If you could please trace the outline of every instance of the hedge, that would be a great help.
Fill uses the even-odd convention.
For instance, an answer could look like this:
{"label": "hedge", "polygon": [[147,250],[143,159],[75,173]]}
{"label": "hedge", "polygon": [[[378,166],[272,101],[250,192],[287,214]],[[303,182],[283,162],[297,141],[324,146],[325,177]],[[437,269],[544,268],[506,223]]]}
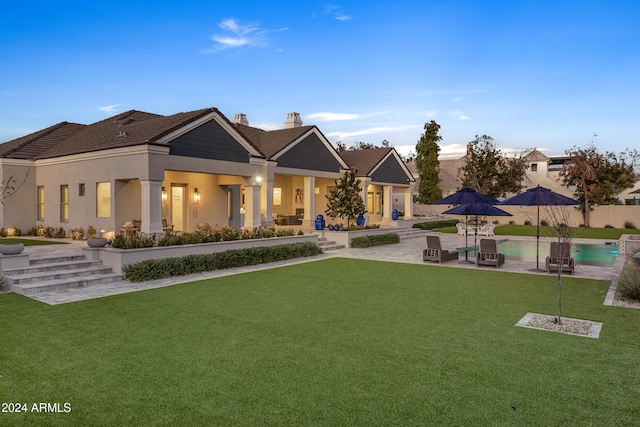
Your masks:
{"label": "hedge", "polygon": [[351,248],[365,248],[375,246],[379,246],[383,245],[399,243],[400,239],[397,233],[386,233],[388,234],[371,235],[353,238],[351,242]]}
{"label": "hedge", "polygon": [[441,228],[454,226],[460,221],[455,219],[450,220],[442,220],[426,222],[416,223],[413,226],[413,228],[419,228],[425,230],[432,230],[437,228]]}
{"label": "hedge", "polygon": [[127,280],[134,282],[139,282],[217,270],[279,261],[301,257],[306,257],[321,254],[322,250],[317,244],[310,242],[301,242],[292,244],[279,245],[270,247],[259,247],[229,250],[223,252],[197,255],[190,255],[182,257],[148,260],[124,266],[123,271]]}

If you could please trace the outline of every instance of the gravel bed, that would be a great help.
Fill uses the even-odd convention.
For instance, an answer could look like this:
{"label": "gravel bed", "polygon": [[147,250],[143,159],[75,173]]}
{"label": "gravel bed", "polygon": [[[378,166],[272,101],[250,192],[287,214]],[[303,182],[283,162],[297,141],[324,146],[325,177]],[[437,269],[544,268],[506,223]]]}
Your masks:
{"label": "gravel bed", "polygon": [[579,335],[588,335],[592,326],[592,321],[569,319],[562,318],[562,324],[555,323],[555,316],[538,315],[534,315],[526,325],[533,328],[538,328],[557,332],[561,332]]}

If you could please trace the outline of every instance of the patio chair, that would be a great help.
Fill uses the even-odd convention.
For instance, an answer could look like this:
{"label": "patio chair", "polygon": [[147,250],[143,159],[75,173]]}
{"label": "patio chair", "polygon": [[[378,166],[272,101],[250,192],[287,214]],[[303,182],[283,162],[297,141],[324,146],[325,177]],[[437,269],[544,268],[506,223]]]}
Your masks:
{"label": "patio chair", "polygon": [[173,231],[174,225],[170,224],[168,224],[168,222],[166,218],[163,218],[162,221],[163,232],[168,232]]}
{"label": "patio chair", "polygon": [[480,249],[477,255],[477,266],[481,265],[494,266],[497,268],[505,262],[505,254],[498,252],[497,246],[497,242],[493,239],[480,239]]}
{"label": "patio chair", "polygon": [[458,259],[458,251],[452,252],[446,250],[442,250],[441,245],[440,237],[436,235],[427,235],[427,249],[423,250],[423,261],[436,261],[440,263],[454,260]]}
{"label": "patio chair", "polygon": [[457,234],[460,235],[465,235],[466,229],[466,225],[463,223],[458,223],[456,224],[457,230]]}
{"label": "patio chair", "polygon": [[575,267],[575,262],[571,255],[571,246],[569,242],[551,242],[550,249],[550,255],[546,257],[545,265],[547,273],[554,271],[562,270],[564,272],[568,272],[573,275]]}
{"label": "patio chair", "polygon": [[491,236],[495,235],[494,231],[495,227],[495,224],[486,224],[479,227],[477,234],[480,235]]}

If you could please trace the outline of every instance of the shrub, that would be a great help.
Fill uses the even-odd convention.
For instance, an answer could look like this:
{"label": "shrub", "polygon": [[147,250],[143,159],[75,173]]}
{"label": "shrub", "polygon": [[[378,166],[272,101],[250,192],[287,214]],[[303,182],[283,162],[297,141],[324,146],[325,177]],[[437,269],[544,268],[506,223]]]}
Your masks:
{"label": "shrub", "polygon": [[72,240],[84,240],[85,236],[85,232],[83,228],[81,226],[80,228],[74,229],[71,230],[71,236]]}
{"label": "shrub", "polygon": [[629,299],[640,300],[640,270],[636,269],[631,271],[625,272],[620,276],[618,283],[618,289],[622,297]]}
{"label": "shrub", "polygon": [[531,226],[532,224],[533,223],[529,220],[525,220],[524,223],[525,226]]}
{"label": "shrub", "polygon": [[425,222],[417,223],[413,225],[413,228],[419,228],[425,230],[432,230],[438,228],[450,227],[455,226],[459,221],[454,219],[452,220],[444,220]]}
{"label": "shrub", "polygon": [[57,232],[55,228],[51,226],[48,226],[44,228],[44,237],[51,238],[57,237],[56,236],[56,234]]}
{"label": "shrub", "polygon": [[66,231],[63,227],[59,227],[59,228],[55,230],[54,235],[55,238],[67,238]]}
{"label": "shrub", "polygon": [[633,223],[629,221],[625,221],[624,226],[625,229],[636,229],[636,227]]}
{"label": "shrub", "polygon": [[184,257],[149,260],[124,266],[123,271],[127,279],[133,282],[138,282],[163,278],[244,266],[253,265],[321,254],[322,250],[318,245],[310,242],[302,242],[292,244],[280,245],[269,247],[260,247],[232,250],[217,253],[198,255],[189,255]]}
{"label": "shrub", "polygon": [[549,222],[547,220],[543,219],[540,221],[540,225],[543,226],[549,226]]}
{"label": "shrub", "polygon": [[97,235],[97,231],[93,225],[89,225],[87,231],[88,237],[90,238],[94,238],[98,237]]}
{"label": "shrub", "polygon": [[351,244],[351,248],[365,248],[375,246],[379,246],[383,245],[399,243],[400,239],[396,233],[388,233],[386,234],[365,236],[359,237],[352,239]]}
{"label": "shrub", "polygon": [[124,249],[142,248],[151,247],[155,246],[155,235],[151,236],[147,236],[141,233],[130,235],[117,235],[112,239],[110,241],[111,246],[115,248]]}
{"label": "shrub", "polygon": [[615,227],[611,226],[613,225],[607,224],[603,227],[606,228],[614,229],[613,228]]}
{"label": "shrub", "polygon": [[509,223],[509,225],[514,225],[515,223],[515,221],[514,220],[510,220]]}

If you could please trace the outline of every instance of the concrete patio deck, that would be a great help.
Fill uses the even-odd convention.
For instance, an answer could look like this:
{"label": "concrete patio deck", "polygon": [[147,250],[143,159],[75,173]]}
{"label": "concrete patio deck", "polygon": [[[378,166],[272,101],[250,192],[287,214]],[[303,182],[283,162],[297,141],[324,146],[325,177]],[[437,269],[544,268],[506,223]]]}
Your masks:
{"label": "concrete patio deck", "polygon": [[[495,267],[479,267],[474,264],[464,264],[454,261],[441,264],[422,262],[422,252],[426,247],[426,238],[404,239],[398,244],[359,249],[347,248],[328,251],[318,256],[307,258],[302,258],[266,264],[171,278],[139,283],[132,283],[127,281],[47,292],[31,296],[35,300],[54,305],[173,285],[211,278],[221,277],[255,271],[337,257],[428,265],[438,268],[469,268],[487,270],[496,270]],[[612,267],[576,265],[574,277],[611,281],[619,277],[626,256],[620,255]],[[72,241],[69,245],[27,246],[24,251],[34,256],[45,256],[75,254],[81,254],[81,248],[87,244],[81,241]],[[535,261],[522,261],[507,257],[506,262],[496,271],[552,276],[546,273],[537,273],[528,271],[536,267]],[[465,237],[454,234],[436,233],[440,236],[443,249],[452,249],[465,246]],[[499,239],[535,240],[535,238],[502,236],[495,236]],[[576,242],[602,242],[595,240],[575,239]],[[475,260],[475,254],[469,253],[469,260]],[[544,257],[539,264],[544,269]],[[469,238],[469,245],[473,245],[473,238]]]}

